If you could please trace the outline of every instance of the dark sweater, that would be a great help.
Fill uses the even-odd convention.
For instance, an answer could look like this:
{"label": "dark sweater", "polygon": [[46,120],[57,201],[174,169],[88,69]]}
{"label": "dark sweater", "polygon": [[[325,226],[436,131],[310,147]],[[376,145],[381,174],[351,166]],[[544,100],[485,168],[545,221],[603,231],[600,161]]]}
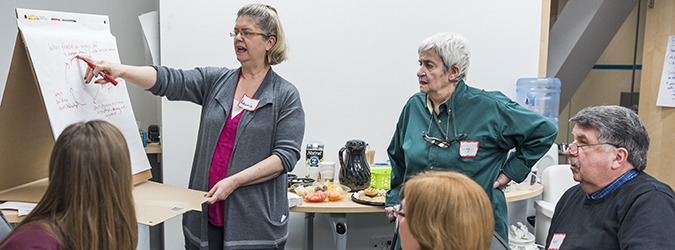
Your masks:
{"label": "dark sweater", "polygon": [[557,204],[554,213],[546,242],[547,249],[551,249],[551,240],[554,234],[563,234],[564,238],[560,249],[675,249],[675,194],[670,187],[641,171],[635,178],[628,181],[609,194],[598,200],[591,200],[586,198],[586,194],[578,184],[566,191]]}

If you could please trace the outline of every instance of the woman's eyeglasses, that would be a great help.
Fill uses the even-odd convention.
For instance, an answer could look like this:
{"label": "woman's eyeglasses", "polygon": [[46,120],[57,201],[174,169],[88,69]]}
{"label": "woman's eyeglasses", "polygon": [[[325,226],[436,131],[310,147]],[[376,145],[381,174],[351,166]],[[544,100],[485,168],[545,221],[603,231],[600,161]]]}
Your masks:
{"label": "woman's eyeglasses", "polygon": [[245,31],[235,31],[237,30],[230,32],[230,36],[234,38],[235,37],[239,34],[248,39],[249,39],[254,36],[260,36],[269,37],[269,35],[262,33],[253,32]]}
{"label": "woman's eyeglasses", "polygon": [[444,149],[449,148],[450,144],[447,141],[439,139],[435,137],[430,136],[424,132],[422,136],[424,140],[425,141],[440,148]]}
{"label": "woman's eyeglasses", "polygon": [[450,115],[448,115],[447,126],[445,131],[441,128],[440,121],[437,123],[438,127],[445,139],[445,140],[440,139],[429,135],[428,134],[430,130],[431,124],[435,119],[436,115],[432,113],[427,133],[423,131],[422,139],[425,141],[440,148],[445,149],[449,148],[451,144],[455,141],[459,141],[464,140],[467,136],[467,134],[457,134],[454,117],[454,113],[452,113],[453,117],[453,126],[455,138],[449,140],[447,132],[444,132],[449,130],[449,123]]}

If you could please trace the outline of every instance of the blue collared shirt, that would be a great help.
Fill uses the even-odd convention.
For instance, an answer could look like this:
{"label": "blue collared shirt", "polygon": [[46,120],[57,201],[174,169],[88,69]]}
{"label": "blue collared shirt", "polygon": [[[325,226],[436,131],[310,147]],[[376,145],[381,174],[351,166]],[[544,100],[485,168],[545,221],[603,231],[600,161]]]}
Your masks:
{"label": "blue collared shirt", "polygon": [[596,200],[602,198],[606,195],[614,191],[615,190],[624,183],[630,180],[639,174],[638,173],[638,172],[633,169],[631,169],[608,185],[590,195],[588,194],[586,195],[588,199]]}

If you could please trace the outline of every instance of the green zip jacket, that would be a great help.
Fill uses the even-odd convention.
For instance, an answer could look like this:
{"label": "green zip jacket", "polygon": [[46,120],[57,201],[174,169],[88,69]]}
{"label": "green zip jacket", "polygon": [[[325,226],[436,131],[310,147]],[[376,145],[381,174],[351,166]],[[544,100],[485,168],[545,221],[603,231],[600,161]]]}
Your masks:
{"label": "green zip jacket", "polygon": [[[492,187],[501,170],[508,177],[517,182],[523,181],[531,171],[531,167],[549,150],[557,135],[557,128],[551,121],[536,113],[523,107],[498,91],[490,92],[468,86],[462,80],[449,100],[440,105],[438,119],[432,123],[439,122],[439,126],[430,123],[432,116],[427,104],[427,94],[417,93],[410,98],[401,112],[395,132],[387,151],[392,165],[391,180],[391,190],[387,192],[386,206],[392,206],[400,203],[399,194],[401,185],[409,178],[422,171],[447,170],[461,172],[476,181],[486,192],[491,201],[494,213],[496,231],[503,239],[508,239],[506,200],[503,191]],[[440,139],[444,138],[439,127],[446,131],[450,139],[454,138],[454,125],[458,134],[467,134],[466,138],[452,143],[449,148],[443,149],[427,142],[422,138],[423,132]],[[515,152],[507,159],[508,151],[514,148]],[[451,112],[454,112],[454,124]]]}

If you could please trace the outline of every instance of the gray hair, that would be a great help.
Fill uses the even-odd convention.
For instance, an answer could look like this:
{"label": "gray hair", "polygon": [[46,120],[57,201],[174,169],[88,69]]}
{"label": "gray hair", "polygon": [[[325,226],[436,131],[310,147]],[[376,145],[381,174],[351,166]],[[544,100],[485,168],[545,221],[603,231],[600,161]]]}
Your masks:
{"label": "gray hair", "polygon": [[265,62],[271,65],[275,65],[287,60],[288,47],[278,14],[275,8],[269,5],[261,4],[248,4],[239,9],[237,16],[237,20],[240,16],[245,15],[255,20],[256,27],[260,28],[267,35],[264,37],[268,38],[272,36],[276,37],[276,44],[266,53]]}
{"label": "gray hair", "polygon": [[459,68],[459,74],[454,81],[456,83],[466,79],[468,72],[470,56],[470,53],[467,40],[462,35],[450,33],[439,33],[425,39],[418,47],[418,55],[428,50],[433,49],[439,57],[443,60],[445,73],[448,73],[453,65],[457,65]]}
{"label": "gray hair", "polygon": [[646,168],[647,158],[647,153],[650,141],[647,131],[638,115],[633,111],[627,108],[619,106],[599,106],[597,107],[588,107],[578,112],[575,116],[570,119],[571,122],[575,122],[579,127],[586,128],[595,128],[596,130],[599,142],[610,143],[620,147],[624,147],[628,152],[628,162],[632,164],[635,170],[642,171]]}

